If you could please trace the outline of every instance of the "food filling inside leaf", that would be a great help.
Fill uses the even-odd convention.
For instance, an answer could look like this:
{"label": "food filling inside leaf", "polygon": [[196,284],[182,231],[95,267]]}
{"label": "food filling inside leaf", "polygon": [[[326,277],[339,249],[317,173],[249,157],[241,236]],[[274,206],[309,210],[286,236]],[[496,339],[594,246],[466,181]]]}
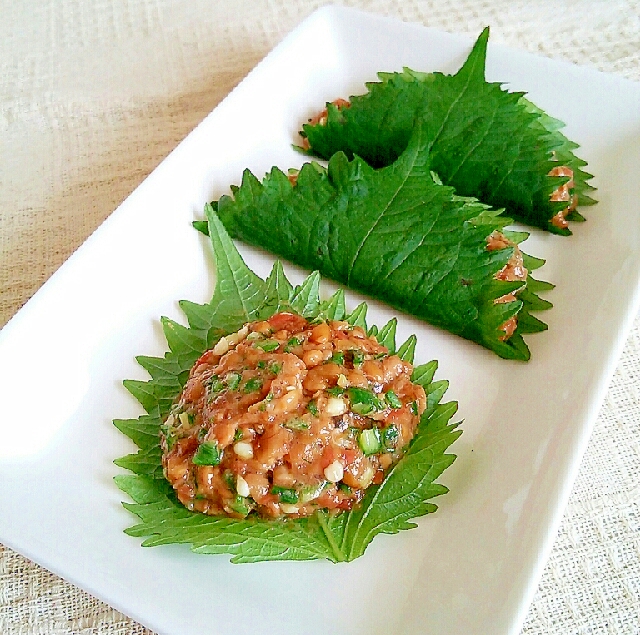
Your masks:
{"label": "food filling inside leaf", "polygon": [[353,326],[344,320],[310,322],[295,313],[279,312],[265,320],[251,322],[237,332],[223,338],[200,357],[192,369],[185,386],[161,428],[164,472],[181,502],[192,511],[243,518],[254,512],[268,518],[309,516],[319,510],[349,510],[362,499],[368,487],[383,480],[385,471],[403,455],[428,404],[424,388],[411,380],[413,366],[383,346],[361,326]]}

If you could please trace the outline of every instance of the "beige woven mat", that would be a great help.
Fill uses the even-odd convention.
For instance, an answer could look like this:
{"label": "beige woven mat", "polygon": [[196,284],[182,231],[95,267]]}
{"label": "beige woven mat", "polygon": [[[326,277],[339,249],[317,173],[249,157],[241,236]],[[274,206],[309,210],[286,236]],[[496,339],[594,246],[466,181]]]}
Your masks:
{"label": "beige woven mat", "polygon": [[[172,149],[286,33],[323,2],[272,0],[260,2],[138,0],[56,0],[15,2],[1,0],[0,9],[0,320],[2,326],[57,268]],[[596,426],[553,551],[522,632],[526,634],[640,634],[640,444],[640,320],[636,322]],[[640,10],[636,1],[501,1],[463,0],[438,2],[366,0],[343,3],[450,31],[463,31],[474,35],[490,23],[493,41],[640,80]],[[149,633],[143,627],[4,547],[0,547],[0,632],[5,635],[127,633]]]}

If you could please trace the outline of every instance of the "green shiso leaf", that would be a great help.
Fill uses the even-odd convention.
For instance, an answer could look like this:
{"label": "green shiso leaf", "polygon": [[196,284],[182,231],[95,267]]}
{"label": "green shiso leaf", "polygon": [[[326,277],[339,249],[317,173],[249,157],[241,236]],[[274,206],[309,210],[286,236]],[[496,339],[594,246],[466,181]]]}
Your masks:
{"label": "green shiso leaf", "polygon": [[[497,208],[505,208],[507,215],[531,225],[557,233],[570,234],[568,229],[561,230],[550,224],[551,218],[568,204],[549,200],[550,194],[569,178],[547,176],[554,166],[565,165],[573,169],[576,194],[582,206],[596,202],[587,194],[594,189],[588,182],[592,176],[582,169],[587,164],[572,152],[579,146],[566,138],[560,131],[564,124],[550,117],[523,97],[523,93],[506,91],[499,83],[490,83],[485,80],[486,51],[489,32],[487,27],[479,37],[465,63],[456,74],[422,73],[405,68],[402,72],[378,74],[380,81],[368,83],[366,95],[350,97],[350,107],[340,108],[328,103],[326,123],[305,124],[301,133],[310,145],[309,153],[327,159],[340,150],[350,157],[359,156],[375,167],[389,166],[403,153],[417,124],[426,129],[431,155],[431,167],[446,185],[453,186],[458,194],[477,197],[482,202]],[[581,220],[582,216],[576,212],[569,216],[569,220]]]}
{"label": "green shiso leaf", "polygon": [[[528,360],[529,352],[520,330],[504,342],[502,326],[510,318],[548,307],[532,292],[511,302],[495,303],[498,298],[524,287],[525,283],[499,281],[494,278],[513,254],[513,248],[487,251],[487,238],[494,231],[501,231],[512,220],[472,198],[457,196],[452,188],[439,184],[431,174],[426,130],[418,125],[404,152],[392,165],[376,170],[357,157],[350,161],[343,153],[334,154],[326,170],[314,164],[303,165],[294,187],[279,168],[273,168],[261,183],[248,170],[244,173],[241,186],[234,189],[234,196],[223,196],[218,202],[218,214],[231,236],[262,247],[282,257],[377,298],[437,326],[478,343],[509,359]],[[518,241],[524,234],[513,234]]]}
{"label": "green shiso leaf", "polygon": [[[459,433],[454,432],[455,427],[448,423],[456,411],[456,403],[437,404],[429,417],[429,434],[416,436],[407,453],[390,471],[381,485],[367,491],[361,505],[349,513],[343,528],[341,548],[346,560],[352,560],[363,554],[368,544],[378,533],[394,533],[417,526],[410,519],[435,511],[435,505],[427,501],[448,491],[446,487],[435,483],[435,479],[453,462],[453,457],[445,452]],[[426,463],[430,466],[428,470],[423,470]]]}
{"label": "green shiso leaf", "polygon": [[[342,290],[323,302],[319,296],[319,275],[315,271],[299,286],[293,287],[286,278],[280,263],[276,263],[270,276],[264,282],[247,268],[212,207],[207,207],[208,225],[217,269],[217,283],[212,302],[205,305],[181,302],[190,328],[169,328],[170,350],[163,358],[139,357],[139,361],[152,376],[149,382],[125,382],[128,388],[148,412],[137,420],[117,420],[113,423],[139,446],[139,452],[115,460],[116,464],[134,473],[115,476],[116,485],[134,501],[123,506],[138,517],[139,522],[124,531],[129,535],[143,539],[143,547],[177,543],[188,544],[194,552],[205,554],[229,554],[233,563],[247,563],[269,560],[300,560],[327,559],[334,562],[350,561],[361,555],[376,534],[396,532],[416,526],[410,520],[437,510],[431,499],[446,492],[446,488],[433,482],[456,457],[445,452],[461,433],[451,421],[457,407],[455,403],[441,404],[444,382],[433,382],[436,361],[415,368],[414,377],[426,390],[429,405],[421,420],[416,434],[406,453],[382,484],[373,486],[358,509],[334,515],[321,512],[309,518],[272,521],[249,517],[245,519],[209,516],[187,510],[178,500],[162,472],[159,430],[163,417],[184,384],[190,360],[212,346],[221,336],[237,330],[247,321],[265,318],[279,310],[295,310],[311,319],[321,316],[335,316],[366,328],[366,305],[361,305],[347,315]],[[413,355],[416,338],[412,337],[397,348],[407,359]],[[395,320],[382,328],[391,347],[395,350]]]}

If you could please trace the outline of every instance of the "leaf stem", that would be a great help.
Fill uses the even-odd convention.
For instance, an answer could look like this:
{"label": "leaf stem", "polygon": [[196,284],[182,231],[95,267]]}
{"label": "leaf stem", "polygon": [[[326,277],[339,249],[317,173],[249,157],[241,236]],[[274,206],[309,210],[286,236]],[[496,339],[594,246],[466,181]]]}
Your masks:
{"label": "leaf stem", "polygon": [[337,543],[334,535],[327,523],[325,515],[323,512],[318,512],[317,515],[319,523],[325,535],[335,557],[335,562],[345,562],[345,557],[343,551]]}

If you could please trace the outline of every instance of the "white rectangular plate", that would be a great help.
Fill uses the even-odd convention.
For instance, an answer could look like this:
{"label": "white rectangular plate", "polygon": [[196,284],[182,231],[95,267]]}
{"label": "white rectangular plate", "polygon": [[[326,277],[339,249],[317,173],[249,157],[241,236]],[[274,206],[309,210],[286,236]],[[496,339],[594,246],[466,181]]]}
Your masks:
{"label": "white rectangular plate", "polygon": [[[548,261],[538,276],[558,285],[548,296],[556,307],[544,315],[549,332],[528,337],[533,359],[527,364],[504,361],[483,349],[401,315],[399,335],[418,334],[417,362],[440,359],[439,377],[452,381],[447,398],[459,400],[464,433],[453,449],[459,458],[440,480],[450,488],[437,513],[420,519],[418,529],[376,539],[362,558],[346,566],[322,562],[231,565],[226,556],[198,556],[183,545],[145,549],[122,531],[136,520],[121,507],[122,496],[113,483],[114,458],[133,451],[132,444],[111,425],[112,418],[136,417],[141,410],[120,384],[123,378],[146,378],[133,359],[136,354],[162,355],[165,349],[157,320],[162,314],[182,321],[176,300],[208,301],[214,281],[209,245],[189,225],[208,201],[227,191],[247,166],[260,176],[274,164],[284,168],[300,165],[305,159],[291,148],[300,124],[328,100],[364,91],[363,81],[374,80],[378,70],[456,71],[470,50],[471,40],[345,9],[327,8],[315,13],[274,50],[109,218],[0,333],[0,401],[4,407],[0,425],[0,540],[160,633],[396,634],[517,634],[552,541],[577,468],[637,305],[640,274],[640,87],[615,77],[490,45],[487,78],[527,92],[533,101],[567,123],[566,135],[578,142],[593,174],[600,204],[585,211],[589,221],[573,225],[575,236],[564,238],[533,231],[525,250]],[[268,255],[243,247],[248,264],[264,278],[274,259]],[[393,314],[381,303],[371,303],[370,321],[381,324]],[[296,283],[302,272],[287,268]],[[351,308],[360,299],[348,293]]]}

